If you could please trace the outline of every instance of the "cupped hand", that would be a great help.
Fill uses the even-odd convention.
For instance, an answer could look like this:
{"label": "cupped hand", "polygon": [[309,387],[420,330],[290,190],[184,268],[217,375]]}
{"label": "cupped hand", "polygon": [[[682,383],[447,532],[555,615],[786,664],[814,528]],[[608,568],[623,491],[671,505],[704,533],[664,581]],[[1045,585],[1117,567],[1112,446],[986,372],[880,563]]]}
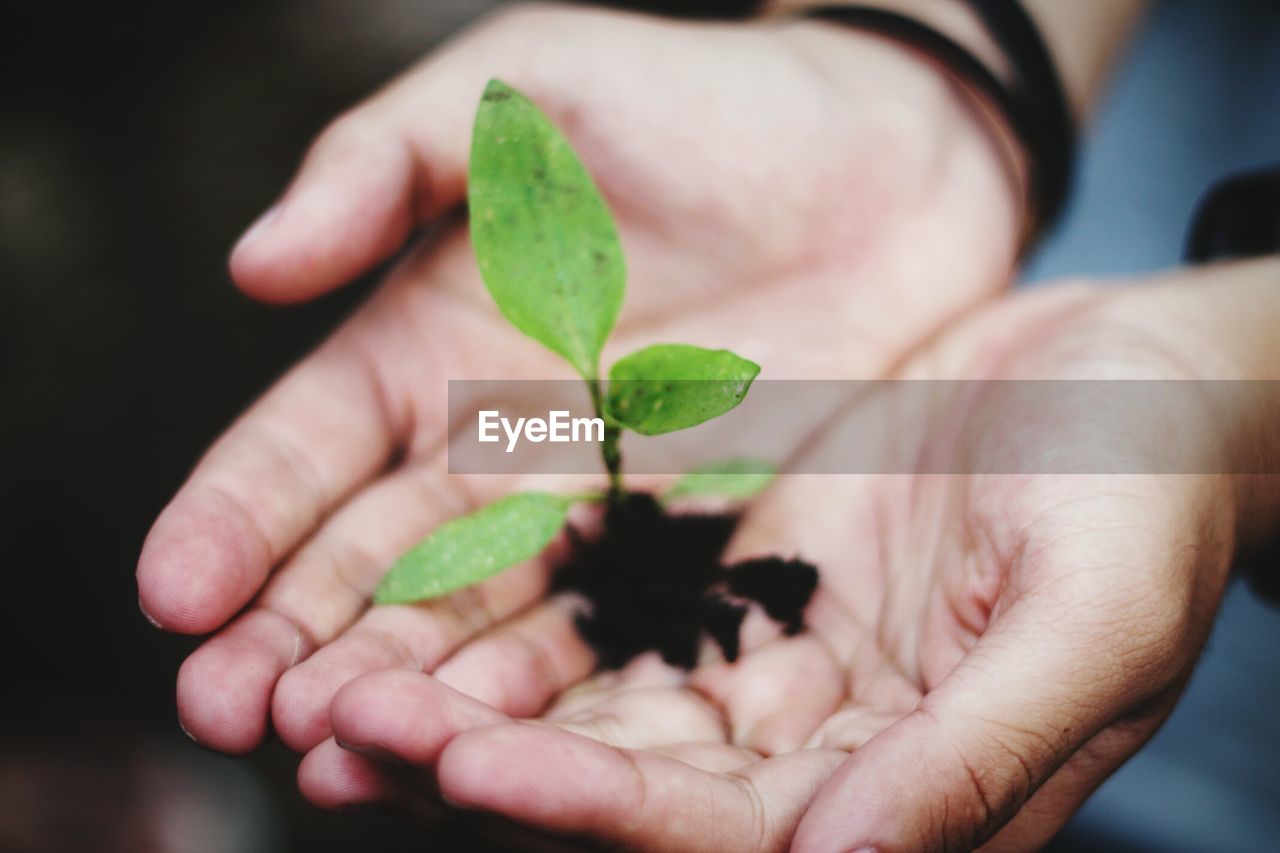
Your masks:
{"label": "cupped hand", "polygon": [[[732,548],[737,554],[798,552],[823,567],[822,583],[808,611],[809,633],[782,637],[764,621],[748,623],[741,660],[726,665],[712,649],[688,677],[643,657],[621,672],[576,679],[586,648],[544,605],[482,634],[432,676],[403,670],[365,675],[339,690],[329,712],[334,735],[310,752],[299,769],[302,792],[325,808],[373,801],[413,807],[432,800],[506,817],[548,833],[624,848],[678,850],[883,850],[1038,849],[1058,830],[1100,782],[1142,745],[1168,715],[1202,647],[1238,545],[1256,534],[1261,504],[1275,508],[1274,481],[1221,475],[1249,469],[1239,454],[1276,454],[1275,437],[1251,421],[1273,422],[1275,400],[1256,399],[1208,424],[1184,424],[1184,458],[1170,463],[1165,442],[1121,432],[1116,452],[1135,463],[1128,474],[1061,473],[1058,453],[1094,439],[1090,425],[1107,425],[1109,412],[1089,409],[1064,425],[1020,406],[1017,393],[975,403],[966,386],[939,385],[940,409],[927,424],[903,423],[900,436],[918,435],[921,470],[971,472],[789,477],[753,508]],[[966,320],[903,368],[910,379],[1151,380],[1274,378],[1275,352],[1258,356],[1262,335],[1247,322],[1223,324],[1224,305],[1275,306],[1273,260],[1119,289],[1065,287],[1007,300]]]}
{"label": "cupped hand", "polygon": [[[635,346],[667,340],[728,347],[765,365],[765,377],[876,376],[953,316],[1005,286],[1017,247],[1019,193],[1013,171],[980,112],[935,68],[887,41],[818,24],[682,24],[608,12],[538,7],[509,12],[474,29],[341,118],[319,138],[281,202],[244,236],[231,258],[233,277],[251,295],[281,303],[305,299],[345,282],[396,251],[417,226],[439,223],[371,301],[229,429],[160,516],[146,541],[138,568],[140,605],[160,628],[186,633],[218,632],[189,658],[179,673],[178,704],[182,724],[199,743],[230,752],[249,751],[265,737],[273,707],[275,728],[288,745],[307,750],[329,735],[329,700],[341,685],[364,672],[394,666],[430,672],[466,691],[484,677],[492,652],[460,649],[473,637],[540,600],[546,585],[546,561],[524,566],[444,603],[369,609],[369,593],[395,557],[445,519],[522,484],[511,479],[450,477],[446,473],[447,379],[565,378],[566,368],[503,323],[480,284],[463,226],[449,214],[462,200],[472,111],[488,78],[498,77],[525,91],[566,130],[616,212],[630,267],[627,301],[607,360]],[[537,609],[519,618],[544,626],[525,650],[529,656],[571,631],[562,615]],[[581,655],[540,671],[558,688],[586,675],[592,662]],[[513,689],[507,712],[538,709]]]}

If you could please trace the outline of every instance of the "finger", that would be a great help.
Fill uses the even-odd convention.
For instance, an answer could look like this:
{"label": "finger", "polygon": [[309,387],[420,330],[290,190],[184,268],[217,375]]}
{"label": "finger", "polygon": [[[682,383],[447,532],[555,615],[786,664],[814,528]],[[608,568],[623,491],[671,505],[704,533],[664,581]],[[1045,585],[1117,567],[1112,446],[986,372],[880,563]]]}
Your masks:
{"label": "finger", "polygon": [[458,63],[447,53],[402,77],[382,92],[337,119],[316,139],[284,196],[246,231],[231,253],[230,268],[234,280],[251,296],[283,304],[308,299],[348,282],[396,252],[415,225],[433,218],[463,199],[470,112],[485,82],[479,75],[452,73],[448,66]]}
{"label": "finger", "polygon": [[366,673],[387,669],[405,669],[415,673],[432,670],[467,641],[535,602],[545,591],[549,570],[545,561],[535,559],[448,598],[412,605],[373,607],[339,637],[281,676],[270,705],[277,733],[293,749],[304,752],[331,734],[329,704],[342,686]]}
{"label": "finger", "polygon": [[[368,675],[349,684],[337,694],[330,710],[335,739],[344,749],[430,771],[449,742],[466,731],[512,722],[505,714],[440,683],[437,679],[414,673],[388,671]],[[651,746],[666,749],[690,764],[737,768],[759,756],[723,743],[723,727],[716,710],[690,691],[670,687],[621,692],[585,711],[554,722],[554,727],[616,746],[643,748]],[[330,790],[320,798],[336,796],[338,792]],[[325,783],[318,778],[309,780],[317,786]]]}
{"label": "finger", "polygon": [[693,741],[652,747],[650,751],[676,759],[699,769],[713,773],[728,773],[758,762],[764,757],[748,749],[716,741]]}
{"label": "finger", "polygon": [[447,743],[463,731],[510,722],[511,717],[442,684],[432,677],[419,673],[389,670],[366,675],[346,684],[334,697],[329,712],[335,740],[346,749],[363,754],[397,760],[425,770],[433,768]]}
{"label": "finger", "polygon": [[[1076,749],[1141,698],[1132,686],[1148,681],[1140,667],[1156,665],[1141,659],[1154,645],[1134,655],[1132,645],[1121,655],[1111,644],[1121,627],[1091,618],[1087,609],[1075,608],[1079,617],[1071,624],[1045,617],[1043,602],[1030,595],[1012,606],[970,653],[916,709],[859,748],[826,785],[798,830],[795,847],[798,851],[871,848],[885,851],[975,848],[1003,826]],[[1090,640],[1102,636],[1109,637],[1107,648],[1091,647]],[[1131,626],[1143,637],[1150,626],[1139,624]]]}
{"label": "finger", "polygon": [[180,667],[177,680],[177,704],[180,727],[197,743],[218,751],[233,754],[245,754],[260,745],[267,735],[269,697],[279,675],[308,651],[309,644],[296,623],[280,614],[264,609],[257,609],[241,617],[189,656]]}
{"label": "finger", "polygon": [[784,849],[815,790],[837,765],[843,753],[806,751],[764,760],[730,775],[707,772],[674,758],[640,750],[621,750],[574,733],[528,724],[509,724],[474,730],[452,740],[439,758],[438,783],[445,800],[465,808],[490,811],[548,832],[586,835],[607,845],[641,849],[766,851]]}
{"label": "finger", "polygon": [[[406,790],[419,791],[420,785],[405,786],[405,780],[388,771],[388,766],[370,753],[359,753],[338,745],[335,739],[328,738],[305,755],[299,767],[298,776],[301,793],[317,807],[330,810],[360,804],[399,804],[404,797]],[[658,747],[653,751],[706,771],[714,773],[730,772],[760,761],[761,755],[745,749],[714,741],[695,741]]]}
{"label": "finger", "polygon": [[[725,563],[770,556],[794,556],[822,568],[818,585],[803,613],[806,632],[821,639],[839,665],[857,671],[867,660],[869,651],[879,660],[871,641],[880,618],[877,602],[883,601],[883,535],[879,528],[880,494],[886,486],[885,478],[858,476],[788,475],[752,504],[726,549]],[[782,627],[753,605],[741,629],[741,645],[745,652],[765,646],[783,635]],[[817,513],[802,510],[816,501],[841,507],[839,512]]]}
{"label": "finger", "polygon": [[[276,690],[271,713],[281,740],[300,753],[331,735],[329,705],[342,686],[372,671],[399,669],[449,676],[441,681],[451,685],[506,713],[533,713],[562,688],[590,672],[591,660],[558,602],[544,604],[487,634],[484,630],[537,600],[547,585],[548,567],[538,562],[515,568],[473,589],[442,601],[407,607],[374,607],[341,636],[283,675]],[[499,669],[491,672],[483,668],[504,652],[514,657],[498,662]],[[461,664],[448,655],[460,649]],[[503,680],[506,674],[517,680],[510,684]],[[467,650],[479,646],[474,656]]]}
{"label": "finger", "polygon": [[400,471],[379,481],[334,514],[311,540],[288,560],[250,610],[191,654],[178,673],[178,711],[184,727],[197,741],[216,749],[239,753],[254,748],[265,734],[272,691],[279,676],[345,628],[368,605],[368,596],[387,566],[431,527],[460,505],[460,498],[446,490],[446,480],[425,470]]}
{"label": "finger", "polygon": [[140,605],[152,621],[165,629],[186,633],[206,633],[220,626],[256,593],[272,568],[346,495],[382,468],[405,433],[405,422],[388,398],[376,368],[364,351],[357,330],[349,326],[280,381],[215,444],[155,523],[144,544],[137,570]]}
{"label": "finger", "polygon": [[759,753],[773,755],[792,751],[801,747],[814,731],[838,706],[844,695],[845,680],[839,667],[824,643],[814,635],[805,635],[777,640],[746,655],[734,665],[721,664],[702,668],[691,675],[690,686],[709,696],[727,715],[731,730],[731,742]]}
{"label": "finger", "polygon": [[[751,504],[725,551],[726,564],[753,558],[781,555],[796,556],[824,569],[819,586],[805,614],[808,628],[827,637],[832,649],[841,650],[856,638],[848,636],[852,626],[874,626],[879,621],[879,603],[884,599],[884,507],[906,502],[885,499],[884,490],[903,486],[893,478],[866,475],[848,476],[788,474]],[[812,512],[815,502],[838,509],[828,512]]]}
{"label": "finger", "polygon": [[905,713],[879,710],[863,705],[850,704],[839,709],[820,724],[807,743],[812,748],[838,749],[847,752],[852,752],[860,748],[874,737],[904,717]]}
{"label": "finger", "polygon": [[1024,851],[1042,848],[1061,830],[1097,788],[1144,745],[1167,716],[1171,706],[1155,715],[1112,726],[1095,736],[1071,757],[1030,799],[1010,822],[998,832],[982,849],[991,853]]}
{"label": "finger", "polygon": [[570,717],[626,689],[675,688],[685,684],[688,675],[684,669],[665,663],[658,652],[650,651],[636,657],[619,670],[602,670],[562,691],[542,716],[546,719],[553,720]]}
{"label": "finger", "polygon": [[438,667],[433,674],[440,682],[515,717],[532,716],[542,711],[560,692],[590,675],[596,666],[596,655],[580,636],[574,618],[581,605],[573,596],[559,596],[475,639]]}
{"label": "finger", "polygon": [[[343,514],[359,515],[339,542],[353,542],[368,559],[344,562],[349,567],[335,579],[334,566],[344,565],[341,548],[337,560],[325,553],[283,569],[261,597],[264,606],[305,619],[306,630],[318,650],[287,671],[277,671],[280,680],[271,703],[277,734],[291,747],[303,752],[330,735],[328,704],[339,688],[362,674],[390,667],[434,672],[451,655],[463,648],[464,660],[447,667],[448,678],[461,680],[508,713],[533,713],[561,689],[589,672],[595,661],[577,636],[567,600],[556,599],[487,638],[485,632],[532,605],[545,594],[553,565],[568,546],[567,536],[554,540],[540,558],[523,563],[445,599],[406,606],[367,607],[369,595],[388,565],[431,528],[465,507],[463,499],[443,487],[454,482],[430,470],[399,473],[353,501]],[[484,500],[512,483],[505,481],[469,485],[465,503]],[[476,639],[480,643],[476,652],[467,652],[463,644]],[[318,544],[327,538],[323,531],[313,540]]]}
{"label": "finger", "polygon": [[[553,12],[512,10],[485,23],[451,43],[331,124],[316,140],[283,198],[246,232],[231,254],[232,277],[250,294],[275,303],[306,300],[349,281],[396,251],[416,224],[429,221],[460,202],[464,197],[471,128],[476,104],[489,78],[500,77],[545,100],[559,98],[578,70],[574,64],[561,62],[557,51],[534,69],[526,56],[547,40],[530,37],[536,26],[557,27]],[[563,53],[569,32],[560,26],[555,33]]]}
{"label": "finger", "polygon": [[[646,814],[627,814],[616,807],[632,798],[625,789],[620,796],[585,785],[590,803],[565,790],[563,779],[574,785],[584,783],[575,755],[584,737],[543,724],[513,724],[506,716],[422,674],[389,671],[368,675],[347,685],[334,699],[331,718],[337,741],[362,755],[414,766],[435,779],[446,799],[467,807],[489,810],[552,832],[599,833],[598,837],[638,846],[662,846],[665,838],[683,849],[700,837],[710,849],[727,840],[733,849],[778,849],[819,782],[839,761],[834,753],[814,751],[796,754],[804,760],[783,764],[747,767],[741,778],[720,776],[696,768],[692,762],[739,769],[752,753],[724,745],[684,743],[665,747],[681,758],[622,751],[588,739],[608,756],[634,756],[635,762],[658,762],[659,776],[648,783],[662,794],[661,801],[647,802]],[[511,755],[511,766],[520,772],[522,792],[513,803],[500,791],[492,793],[498,807],[483,799],[468,799],[469,748],[463,750],[452,772],[444,766],[452,746],[473,735],[514,729],[522,749]],[[333,803],[359,784],[333,769],[333,762],[320,760],[327,751],[323,743],[300,769],[300,783],[312,801]],[[598,709],[598,717],[615,716],[622,720],[621,729],[635,732],[638,717],[655,717],[674,697],[653,695],[625,707],[625,693]],[[547,780],[551,790],[578,802],[573,810],[547,806],[544,820],[524,808],[537,793],[539,776]],[[687,818],[676,811],[689,804],[701,825],[674,832],[666,823]],[[694,730],[685,714],[665,712],[669,736],[679,729]],[[734,834],[724,835],[724,821],[736,821],[737,836],[753,839],[750,845],[732,844]],[[633,778],[597,779],[612,791],[628,788]],[[609,827],[611,822],[636,827],[619,839]],[[492,744],[480,744],[482,760],[492,759]],[[683,785],[694,798],[692,803],[677,790]],[[616,817],[596,813],[604,809],[613,809]],[[765,803],[770,814],[758,814]]]}
{"label": "finger", "polygon": [[848,697],[842,705],[827,717],[813,733],[806,744],[811,748],[828,748],[852,752],[915,709],[922,697],[920,689],[906,679],[890,659],[885,656],[873,635],[864,632],[851,647],[851,660],[847,669]]}
{"label": "finger", "polygon": [[689,741],[726,742],[725,722],[717,708],[692,690],[666,687],[645,689],[625,689],[578,713],[549,721],[558,728],[583,735],[616,747],[632,749],[649,749]]}
{"label": "finger", "polygon": [[[457,813],[451,813],[431,789],[423,790],[420,779],[411,778],[404,768],[391,768],[373,759],[344,749],[330,738],[305,755],[298,769],[299,788],[304,797],[318,807],[331,811],[370,806],[388,807],[434,825],[447,821],[452,825],[451,837],[456,836],[459,826]],[[530,853],[566,853],[582,849],[576,845],[566,846],[542,835],[532,835],[507,822],[482,819],[466,821],[467,835],[471,842],[467,849],[521,850]]]}
{"label": "finger", "polygon": [[358,805],[389,804],[399,802],[402,797],[401,786],[383,766],[355,752],[342,748],[331,739],[319,745],[303,757],[298,769],[298,782],[301,793],[314,805],[322,809],[331,810]]}
{"label": "finger", "polygon": [[[447,741],[467,730],[510,721],[510,717],[425,675],[403,671],[387,671],[365,675],[342,688],[334,698],[329,717],[337,742],[354,750],[389,757],[418,767],[431,767]],[[614,745],[637,748],[695,741],[724,741],[724,725],[716,709],[691,691],[675,688],[623,691],[578,714],[546,723]]]}
{"label": "finger", "polygon": [[422,212],[460,193],[450,182],[431,178],[402,128],[365,106],[336,120],[314,143],[292,185],[281,198],[246,231],[232,251],[229,264],[232,277],[247,293],[269,302],[289,303],[307,299],[347,282],[388,257],[402,245]]}

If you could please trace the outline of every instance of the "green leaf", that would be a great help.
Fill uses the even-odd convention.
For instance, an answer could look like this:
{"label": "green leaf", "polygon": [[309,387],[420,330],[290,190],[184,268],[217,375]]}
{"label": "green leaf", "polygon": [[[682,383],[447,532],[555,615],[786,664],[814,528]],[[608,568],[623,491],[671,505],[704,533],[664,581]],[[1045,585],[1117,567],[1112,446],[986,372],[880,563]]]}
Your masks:
{"label": "green leaf", "polygon": [[377,604],[405,603],[440,597],[478,582],[539,554],[563,527],[569,508],[582,496],[564,496],[541,492],[525,492],[506,496],[470,514],[456,518],[444,524],[399,559],[382,580],[373,596]]}
{"label": "green leaf", "polygon": [[707,463],[687,473],[670,488],[663,497],[664,502],[682,497],[700,495],[715,495],[737,500],[745,500],[764,490],[776,476],[776,467],[766,459],[736,458]]}
{"label": "green leaf", "polygon": [[600,352],[613,327],[623,300],[626,273],[622,251],[613,219],[599,191],[563,135],[528,98],[498,80],[489,82],[475,118],[468,185],[471,238],[484,283],[505,317],[521,331],[564,357],[585,379],[597,378]]}
{"label": "green leaf", "polygon": [[651,346],[628,355],[616,362],[611,369],[608,393],[608,412],[619,424],[645,435],[656,435],[692,427],[728,412],[740,403],[760,369],[758,365],[727,350],[710,350],[688,345],[669,344]]}

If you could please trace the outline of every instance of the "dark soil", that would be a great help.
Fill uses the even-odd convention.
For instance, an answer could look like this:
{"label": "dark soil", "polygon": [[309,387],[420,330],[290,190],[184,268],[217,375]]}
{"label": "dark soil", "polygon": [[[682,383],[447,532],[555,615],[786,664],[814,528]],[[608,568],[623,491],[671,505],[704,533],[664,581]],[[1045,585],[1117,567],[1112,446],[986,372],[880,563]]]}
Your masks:
{"label": "dark soil", "polygon": [[803,612],[818,582],[817,568],[800,560],[769,557],[723,566],[721,556],[740,519],[735,515],[669,515],[652,495],[630,492],[609,503],[601,536],[586,540],[570,528],[573,544],[569,557],[556,573],[555,588],[580,592],[591,604],[576,620],[581,635],[595,649],[604,668],[619,668],[641,653],[657,649],[667,663],[691,669],[697,662],[699,643],[704,633],[716,641],[728,661],[736,660],[739,650],[739,630],[750,600],[755,602],[790,635],[803,629]]}

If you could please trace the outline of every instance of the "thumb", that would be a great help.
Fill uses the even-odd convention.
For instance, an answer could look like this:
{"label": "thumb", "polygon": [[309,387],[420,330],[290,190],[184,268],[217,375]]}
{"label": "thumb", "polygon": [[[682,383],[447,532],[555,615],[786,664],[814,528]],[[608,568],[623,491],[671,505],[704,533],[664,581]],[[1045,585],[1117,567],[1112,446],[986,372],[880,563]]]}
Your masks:
{"label": "thumb", "polygon": [[464,199],[470,127],[474,109],[488,78],[512,64],[488,25],[433,56],[333,122],[312,145],[287,191],[241,238],[230,255],[231,277],[248,294],[268,302],[289,303],[310,299],[345,284],[397,252],[414,227],[445,213]]}
{"label": "thumb", "polygon": [[447,207],[461,198],[461,176],[451,179],[428,168],[403,127],[363,105],[337,120],[316,140],[286,194],[246,231],[231,253],[229,264],[233,280],[248,294],[268,302],[291,303],[313,298],[348,282],[390,256],[403,244],[412,229],[430,209]]}
{"label": "thumb", "polygon": [[[1068,619],[1036,611],[1031,601],[1020,601],[913,711],[853,753],[824,786],[796,832],[794,851],[875,850],[884,853],[900,851],[971,850],[990,838],[1078,748],[1148,694],[1140,685],[1161,680],[1125,653],[1114,622],[1106,633],[1099,624],[1058,629]],[[1105,647],[1090,638],[1107,638]],[[1161,665],[1148,657],[1147,665]]]}

